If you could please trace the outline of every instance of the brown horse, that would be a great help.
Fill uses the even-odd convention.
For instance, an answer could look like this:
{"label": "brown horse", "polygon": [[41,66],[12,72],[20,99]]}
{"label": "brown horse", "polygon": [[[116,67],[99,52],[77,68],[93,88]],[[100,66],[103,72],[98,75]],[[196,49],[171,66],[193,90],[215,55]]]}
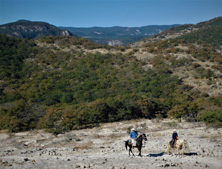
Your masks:
{"label": "brown horse", "polygon": [[179,157],[180,155],[180,150],[182,150],[181,158],[182,156],[183,158],[184,152],[185,147],[186,149],[187,147],[188,151],[190,151],[189,148],[188,143],[187,145],[187,140],[176,140],[173,146],[171,143],[171,141],[169,142],[167,148],[165,152],[169,154],[171,148],[173,148],[173,152],[172,150],[173,154],[175,149],[176,148],[178,152]]}
{"label": "brown horse", "polygon": [[[143,140],[147,141],[146,135],[144,133],[142,134],[138,137],[136,139],[136,144],[135,148],[136,146],[139,152],[138,156],[142,156],[141,153],[142,146],[143,144]],[[130,155],[130,151],[133,155],[134,157],[134,153],[132,151],[133,146],[134,147],[130,141],[131,140],[127,140],[126,142],[125,140],[125,146],[127,151],[127,147],[129,147],[129,157]]]}

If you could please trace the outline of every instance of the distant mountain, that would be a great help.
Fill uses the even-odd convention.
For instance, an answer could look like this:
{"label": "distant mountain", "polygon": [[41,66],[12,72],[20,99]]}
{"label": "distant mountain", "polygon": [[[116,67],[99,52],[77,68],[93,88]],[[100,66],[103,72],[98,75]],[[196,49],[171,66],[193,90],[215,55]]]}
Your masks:
{"label": "distant mountain", "polygon": [[214,47],[222,45],[222,40],[221,42],[222,36],[222,17],[218,17],[208,21],[197,23],[199,24],[187,24],[171,28],[151,37],[145,38],[143,40],[133,43],[132,43],[134,47],[137,46],[139,47],[152,42],[156,42],[164,40],[174,39],[177,38],[182,39],[188,43],[188,42],[192,43],[197,42],[207,43],[213,45]]}
{"label": "distant mountain", "polygon": [[12,37],[27,38],[29,39],[40,38],[44,36],[58,36],[75,35],[82,38],[86,38],[97,43],[104,44],[112,46],[119,45],[123,45],[128,43],[132,43],[159,33],[165,30],[178,26],[179,25],[157,25],[138,27],[121,27],[117,26],[113,27],[96,27],[86,28],[64,27],[57,27],[48,23],[44,22],[31,21],[25,20],[19,20],[19,21],[2,25],[0,25],[0,33],[5,34]]}
{"label": "distant mountain", "polygon": [[53,25],[43,22],[34,22],[26,20],[19,20],[19,21],[2,25],[0,25],[0,33],[5,34],[9,36],[15,37],[32,39],[35,38],[39,38],[43,36],[62,36],[71,35],[73,34],[66,30],[62,30]]}
{"label": "distant mountain", "polygon": [[132,42],[138,41],[142,39],[159,33],[165,30],[179,25],[159,25],[161,26],[155,25],[151,25],[153,26],[133,27],[117,27],[119,26],[111,27],[97,27],[85,28],[65,27],[60,27],[61,29],[66,30],[67,30],[80,37],[86,38],[95,42],[104,44],[109,45],[120,45]]}

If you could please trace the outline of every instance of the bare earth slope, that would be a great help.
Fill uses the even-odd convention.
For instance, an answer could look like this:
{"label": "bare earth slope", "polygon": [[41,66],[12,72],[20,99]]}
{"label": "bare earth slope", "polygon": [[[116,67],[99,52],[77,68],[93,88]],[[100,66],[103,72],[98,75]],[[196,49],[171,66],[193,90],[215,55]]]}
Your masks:
{"label": "bare earth slope", "polygon": [[[54,136],[53,135],[40,130],[36,131],[9,134],[2,132],[0,134],[0,168],[2,169],[6,168],[27,169],[35,168],[48,169],[56,169],[61,168],[65,169],[76,168],[111,168],[125,168],[129,169],[142,168],[149,168],[147,169],[158,168],[188,169],[192,168],[199,169],[205,168],[212,169],[220,169],[222,166],[222,128],[216,129],[206,127],[201,123],[188,123],[186,122],[178,123],[174,121],[167,120],[163,121],[152,121],[142,119],[144,120],[118,122],[106,124],[90,129],[77,130]],[[124,141],[128,139],[127,129],[132,126],[135,127],[142,133],[143,132],[147,134],[148,141],[147,141],[142,149],[142,157],[129,157],[128,152],[124,146]],[[190,152],[186,151],[183,158],[177,156],[177,152],[173,155],[164,154],[168,140],[170,141],[172,132],[175,127],[178,131],[179,137],[181,139],[187,139],[190,148]],[[134,148],[133,152],[138,155],[138,151]]]}

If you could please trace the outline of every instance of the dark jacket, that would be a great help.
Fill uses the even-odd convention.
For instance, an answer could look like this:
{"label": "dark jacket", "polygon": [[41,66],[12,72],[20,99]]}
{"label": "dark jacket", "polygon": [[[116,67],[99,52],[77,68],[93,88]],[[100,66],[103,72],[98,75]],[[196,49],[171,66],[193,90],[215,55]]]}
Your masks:
{"label": "dark jacket", "polygon": [[174,140],[178,138],[178,134],[177,133],[173,133],[172,136],[173,141]]}

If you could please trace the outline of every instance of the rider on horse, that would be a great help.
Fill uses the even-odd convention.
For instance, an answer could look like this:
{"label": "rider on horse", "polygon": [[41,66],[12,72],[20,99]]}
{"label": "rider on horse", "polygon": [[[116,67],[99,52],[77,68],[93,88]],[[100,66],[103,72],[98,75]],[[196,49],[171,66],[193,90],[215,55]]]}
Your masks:
{"label": "rider on horse", "polygon": [[176,129],[174,129],[172,136],[172,147],[174,145],[176,140],[178,140],[178,135]]}
{"label": "rider on horse", "polygon": [[130,141],[134,146],[136,142],[137,141],[135,141],[138,135],[137,130],[136,132],[134,128],[131,129],[132,132],[130,134]]}

